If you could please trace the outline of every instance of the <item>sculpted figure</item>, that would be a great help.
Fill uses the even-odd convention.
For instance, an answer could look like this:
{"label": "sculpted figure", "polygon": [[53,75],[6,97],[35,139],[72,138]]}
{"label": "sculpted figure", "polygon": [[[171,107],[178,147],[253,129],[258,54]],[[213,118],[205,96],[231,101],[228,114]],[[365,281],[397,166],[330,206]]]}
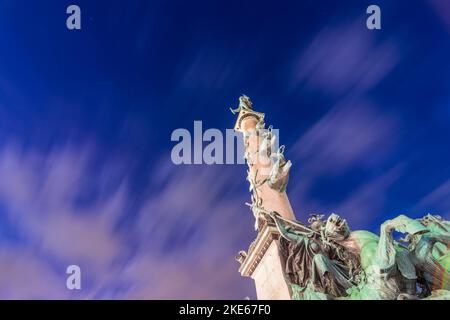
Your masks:
{"label": "sculpted figure", "polygon": [[[255,127],[256,131],[265,129],[265,123],[263,119],[260,119],[257,123]],[[269,129],[271,130],[270,128],[273,126],[269,126]]]}
{"label": "sculpted figure", "polygon": [[[328,218],[324,228],[323,235],[326,240],[336,242],[348,251],[358,256],[360,260],[363,278],[361,282],[347,291],[348,295],[345,299],[394,299],[417,296],[416,287],[418,282],[430,289],[421,293],[421,297],[432,294],[432,296],[449,297],[448,289],[449,265],[445,266],[442,261],[448,258],[448,252],[441,255],[437,258],[432,255],[435,245],[439,243],[448,248],[450,238],[448,233],[440,227],[438,232],[430,232],[430,228],[424,225],[423,221],[412,219],[402,215],[390,220],[385,221],[380,228],[380,237],[368,231],[350,231],[345,220],[334,214]],[[410,247],[404,247],[393,239],[393,231],[407,234],[411,242]],[[438,288],[439,292],[433,293]]]}
{"label": "sculpted figure", "polygon": [[[285,219],[272,212],[270,216],[274,220],[282,236],[289,241],[286,263],[286,270],[288,274],[294,274],[294,283],[298,285],[313,298],[358,299],[380,299],[392,300],[416,295],[416,285],[418,278],[416,270],[421,270],[417,260],[413,259],[414,254],[407,248],[394,241],[392,233],[396,231],[409,234],[415,237],[420,237],[424,243],[433,239],[423,235],[428,232],[426,227],[418,221],[402,215],[383,223],[380,229],[380,236],[368,231],[350,231],[346,220],[335,214],[330,215],[324,224],[320,219],[313,219],[310,229],[303,227],[289,227],[282,223]],[[326,295],[312,295],[308,290]],[[429,259],[427,255],[425,262]]]}
{"label": "sculpted figure", "polygon": [[450,231],[450,221],[443,220],[443,218],[439,216],[435,215],[427,214],[427,215],[420,219],[419,218],[420,223],[427,227],[427,229],[431,232],[439,234],[448,234]]}
{"label": "sculpted figure", "polygon": [[276,137],[272,134],[272,126],[269,126],[268,130],[262,134],[262,140],[261,144],[259,148],[259,153],[261,157],[265,157],[270,158],[272,154],[272,148],[275,142]]}
{"label": "sculpted figure", "polygon": [[428,215],[423,218],[418,220],[426,229],[427,233],[417,234],[408,234],[405,240],[409,243],[409,257],[414,265],[419,276],[418,282],[422,289],[420,296],[425,297],[431,295],[444,295],[448,297],[450,294],[450,252],[448,248],[450,247],[450,232],[448,232],[448,222],[437,216]]}
{"label": "sculpted figure", "polygon": [[[356,283],[352,280],[352,267],[348,265],[346,261],[340,257],[335,247],[322,241],[321,235],[318,231],[304,227],[292,227],[292,221],[283,218],[273,211],[270,216],[274,221],[281,235],[288,242],[285,243],[286,259],[286,273],[290,275],[295,293],[299,299],[332,299],[338,297],[346,296],[346,291]],[[318,223],[312,227],[319,227]],[[358,269],[354,265],[353,270]]]}
{"label": "sculpted figure", "polygon": [[253,105],[249,97],[245,95],[242,95],[239,99],[239,107],[235,109],[230,108],[231,112],[234,114],[238,113],[242,110],[246,110],[250,111],[253,110]]}
{"label": "sculpted figure", "polygon": [[280,192],[284,192],[287,186],[289,177],[289,171],[292,165],[291,161],[286,161],[284,154],[284,146],[281,146],[278,151],[276,155],[277,159],[274,164],[269,175],[269,179],[268,183],[271,188]]}
{"label": "sculpted figure", "polygon": [[[433,234],[440,235],[448,235],[450,232],[450,222],[442,219],[442,217],[434,215],[429,214],[418,220]],[[436,243],[433,248],[433,256],[437,259],[446,259],[441,257],[446,255],[447,259],[446,264],[447,266],[450,262],[450,258],[448,254],[449,248],[445,245],[441,243]]]}
{"label": "sculpted figure", "polygon": [[425,232],[425,228],[411,219],[405,221],[406,216],[401,216],[383,223],[380,229],[380,237],[368,231],[350,231],[345,219],[341,219],[338,215],[332,214],[328,219],[325,227],[324,236],[328,239],[335,241],[346,249],[359,257],[364,276],[363,282],[349,290],[349,299],[384,299],[391,300],[396,299],[402,293],[414,295],[417,276],[413,264],[408,258],[408,250],[393,240],[392,232],[395,230],[401,232],[406,229],[413,234]]}
{"label": "sculpted figure", "polygon": [[[269,212],[264,209],[266,202],[274,201],[273,193],[267,193],[264,184],[278,192],[284,192],[287,186],[291,164],[284,156],[284,145],[279,148],[273,160],[272,153],[275,139],[271,127],[265,132],[264,114],[253,111],[253,104],[247,96],[243,95],[239,99],[239,106],[235,109],[230,108],[233,114],[241,113],[236,126],[239,127],[245,117],[253,117],[244,130],[245,158],[249,167],[248,176],[252,198],[251,209],[255,217],[255,230],[266,227],[268,220],[273,220],[281,236],[280,244],[285,266],[285,271],[291,281],[294,298],[303,299],[439,299],[450,298],[450,223],[440,217],[429,214],[421,219],[412,219],[402,215],[386,221],[381,225],[379,235],[364,230],[350,231],[346,220],[332,213],[326,221],[322,221],[322,216],[313,216],[309,221],[309,226],[282,217],[275,212]],[[394,240],[394,231],[407,235],[401,242]],[[236,258],[241,263],[247,260],[246,252],[241,251]],[[270,166],[257,160],[269,160]],[[256,120],[256,126],[251,128]],[[269,175],[265,170],[270,169]]]}

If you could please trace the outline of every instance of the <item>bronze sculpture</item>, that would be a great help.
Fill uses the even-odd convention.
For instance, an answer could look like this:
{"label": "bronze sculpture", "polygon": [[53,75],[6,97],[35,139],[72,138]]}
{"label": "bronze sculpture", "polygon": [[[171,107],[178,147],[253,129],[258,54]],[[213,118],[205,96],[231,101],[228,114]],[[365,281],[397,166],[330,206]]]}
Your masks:
{"label": "bronze sculpture", "polygon": [[[272,142],[274,138],[270,126],[268,132],[260,133],[265,128],[264,115],[253,110],[253,105],[247,96],[241,96],[238,108],[231,111],[240,113],[235,128],[243,133],[246,150],[245,157],[249,166],[248,177],[252,199],[250,206],[255,216],[255,228],[259,232],[269,224],[275,226],[281,238],[279,251],[283,261],[283,274],[287,276],[293,299],[389,299],[450,299],[450,223],[440,217],[429,214],[420,219],[412,219],[404,215],[385,221],[380,227],[379,235],[365,230],[351,231],[346,220],[333,213],[324,222],[323,215],[314,215],[308,220],[309,226],[291,218],[293,213],[285,193],[291,162],[285,159],[283,145],[272,160]],[[242,250],[236,259],[242,264],[248,259],[248,253]],[[394,231],[405,234],[404,238],[397,241],[393,237]],[[267,174],[263,174],[258,170],[267,169],[267,162],[270,170]],[[268,208],[281,208],[283,212]],[[249,253],[256,245],[250,245]],[[255,159],[255,155],[265,159]]]}

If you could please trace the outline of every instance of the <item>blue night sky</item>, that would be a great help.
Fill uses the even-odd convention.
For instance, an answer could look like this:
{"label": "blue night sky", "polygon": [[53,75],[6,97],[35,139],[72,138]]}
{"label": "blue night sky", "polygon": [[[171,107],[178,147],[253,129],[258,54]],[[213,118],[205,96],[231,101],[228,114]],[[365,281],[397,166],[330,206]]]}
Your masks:
{"label": "blue night sky", "polygon": [[[250,96],[256,110],[266,113],[267,122],[280,130],[280,142],[286,145],[286,156],[294,162],[287,192],[299,220],[306,221],[309,213],[337,213],[348,219],[351,229],[367,229],[377,232],[380,223],[401,213],[419,217],[429,212],[450,218],[450,2],[446,0],[382,1],[327,1],[323,0],[281,1],[136,1],[0,0],[0,298],[52,298],[138,299],[171,298],[255,298],[253,281],[240,277],[234,255],[254,240],[253,216],[244,203],[250,200],[244,165],[174,165],[170,158],[172,130],[183,127],[192,132],[195,119],[203,121],[203,128],[232,129],[235,119],[228,109],[236,106],[241,93]],[[66,7],[74,2],[82,8],[82,30],[70,32],[66,27]],[[66,266],[78,264],[82,271],[82,291],[66,290]],[[366,29],[366,7],[378,3],[382,12],[382,29],[373,31]]]}

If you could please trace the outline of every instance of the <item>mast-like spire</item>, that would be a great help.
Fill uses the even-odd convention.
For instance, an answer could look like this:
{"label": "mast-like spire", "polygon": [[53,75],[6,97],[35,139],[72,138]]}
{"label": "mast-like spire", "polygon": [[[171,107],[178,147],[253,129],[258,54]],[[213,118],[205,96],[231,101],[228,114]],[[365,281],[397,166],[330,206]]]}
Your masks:
{"label": "mast-like spire", "polygon": [[291,162],[286,160],[283,154],[284,150],[284,145],[277,150],[272,150],[274,145],[275,137],[272,132],[272,128],[265,129],[265,114],[260,112],[254,111],[252,103],[248,97],[244,95],[239,98],[239,107],[231,110],[233,114],[238,113],[238,115],[234,129],[243,133],[245,152],[245,157],[249,168],[247,179],[250,183],[250,189],[252,192],[252,202],[251,207],[256,219],[255,228],[259,227],[261,220],[264,220],[264,211],[276,211],[282,216],[289,219],[295,220],[295,216],[285,191],[287,186],[289,170],[291,166]]}

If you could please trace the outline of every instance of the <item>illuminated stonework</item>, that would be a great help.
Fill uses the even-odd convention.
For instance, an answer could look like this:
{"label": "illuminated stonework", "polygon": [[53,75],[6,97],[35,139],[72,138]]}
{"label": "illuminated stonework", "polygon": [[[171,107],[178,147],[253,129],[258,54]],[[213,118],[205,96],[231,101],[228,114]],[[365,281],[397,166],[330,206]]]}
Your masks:
{"label": "illuminated stonework", "polygon": [[[368,231],[350,231],[346,220],[335,214],[331,214],[327,220],[322,220],[323,216],[313,215],[308,220],[308,225],[296,220],[286,192],[291,162],[284,159],[284,145],[275,152],[272,148],[273,132],[265,130],[264,114],[253,110],[253,105],[248,97],[242,95],[238,108],[231,111],[238,114],[235,130],[243,133],[245,149],[245,158],[248,165],[248,179],[252,193],[250,206],[255,218],[255,228],[259,233],[247,251],[241,251],[236,258],[241,264],[239,271],[242,276],[250,277],[254,280],[258,299],[298,299],[302,300],[317,299],[450,299],[450,223],[438,216],[428,215],[420,219],[412,219],[402,215],[381,224],[379,236]],[[396,231],[406,235],[402,243],[395,241],[392,234]]]}

